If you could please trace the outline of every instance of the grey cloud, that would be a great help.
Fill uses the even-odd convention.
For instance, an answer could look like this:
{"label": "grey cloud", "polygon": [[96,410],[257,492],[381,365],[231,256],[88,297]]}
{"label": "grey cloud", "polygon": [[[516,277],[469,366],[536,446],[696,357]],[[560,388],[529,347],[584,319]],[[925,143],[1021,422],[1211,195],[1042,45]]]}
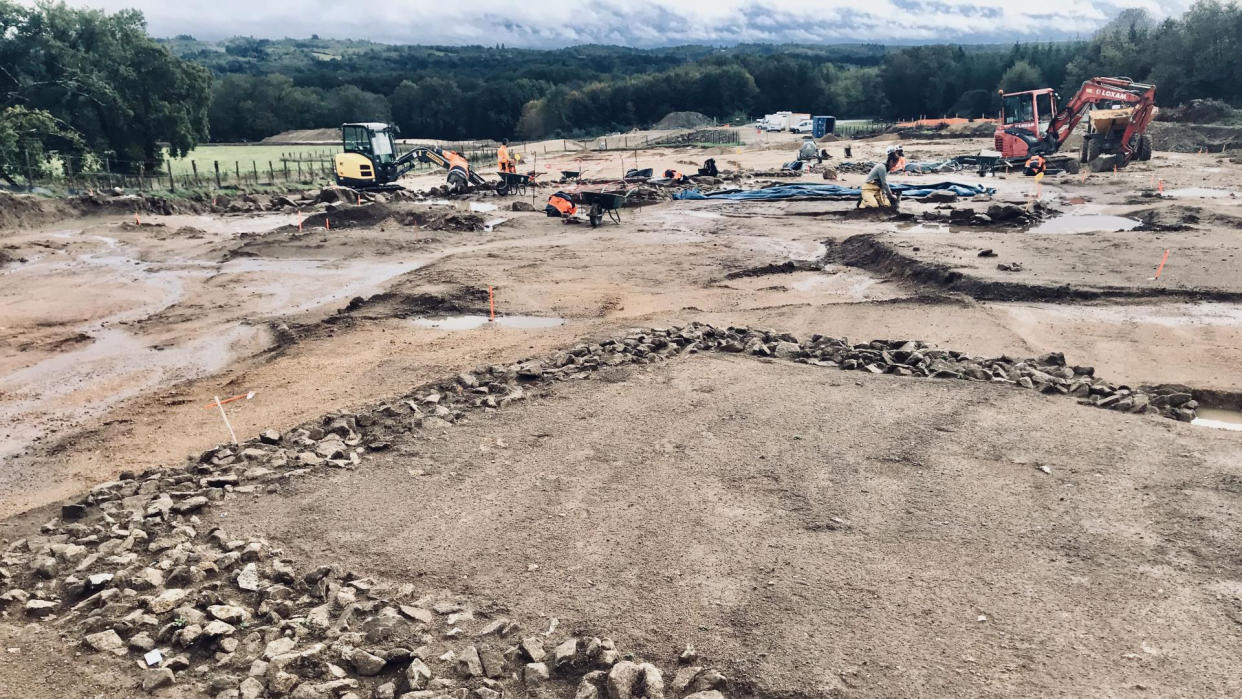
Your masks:
{"label": "grey cloud", "polygon": [[218,39],[241,34],[272,38],[310,36],[368,39],[393,43],[452,44],[505,44],[513,46],[554,47],[585,43],[605,43],[647,47],[693,43],[728,44],[751,42],[839,43],[848,42],[910,43],[918,41],[1005,42],[1019,40],[1048,40],[1088,35],[1122,9],[1141,6],[1160,16],[1182,12],[1191,0],[1043,0],[1031,3],[993,0],[877,0],[867,3],[805,0],[799,3],[719,0],[722,6],[737,6],[737,11],[727,14],[710,12],[709,0],[588,0],[581,2],[530,0],[514,3],[432,2],[428,0],[389,0],[384,4],[362,6],[359,12],[342,12],[340,3],[327,0],[269,0],[261,5],[250,0],[188,0],[174,3],[163,0],[70,0],[70,4],[116,9],[135,6],[146,14],[151,32],[156,35],[192,34],[203,39]]}

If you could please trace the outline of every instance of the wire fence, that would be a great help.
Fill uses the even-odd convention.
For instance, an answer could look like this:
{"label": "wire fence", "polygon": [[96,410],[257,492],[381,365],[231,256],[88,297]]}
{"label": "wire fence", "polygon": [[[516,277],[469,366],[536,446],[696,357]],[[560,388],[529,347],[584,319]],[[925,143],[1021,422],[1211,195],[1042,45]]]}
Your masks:
{"label": "wire fence", "polygon": [[[260,157],[224,159],[205,158],[195,153],[208,152],[218,146],[208,146],[185,158],[163,160],[157,167],[149,168],[145,162],[124,161],[105,155],[70,155],[53,153],[38,163],[27,154],[24,171],[13,178],[15,182],[31,191],[37,188],[76,191],[123,189],[141,192],[169,192],[273,186],[320,186],[333,181],[335,173],[334,156],[341,151],[333,149],[306,151],[276,151],[264,146],[239,146],[229,149],[233,154],[252,147]],[[496,148],[472,142],[442,144],[441,149],[458,151],[473,165],[496,160]],[[440,165],[414,160],[412,172],[440,170]],[[408,153],[414,147],[398,147],[401,154]]]}

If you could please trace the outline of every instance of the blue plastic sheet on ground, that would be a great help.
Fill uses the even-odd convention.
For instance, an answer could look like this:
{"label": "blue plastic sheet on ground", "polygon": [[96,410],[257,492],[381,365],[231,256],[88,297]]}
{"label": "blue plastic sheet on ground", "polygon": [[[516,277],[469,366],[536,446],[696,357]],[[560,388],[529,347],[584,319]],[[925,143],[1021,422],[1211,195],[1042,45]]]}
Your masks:
{"label": "blue plastic sheet on ground", "polygon": [[[673,194],[674,199],[689,200],[701,200],[705,199],[745,201],[812,200],[820,199],[829,200],[853,199],[860,197],[860,189],[831,184],[782,184],[754,190],[733,190],[704,194],[695,188]],[[996,190],[988,187],[951,182],[892,184],[891,189],[905,198],[923,198],[934,192],[952,192],[964,198],[982,194],[994,194]]]}

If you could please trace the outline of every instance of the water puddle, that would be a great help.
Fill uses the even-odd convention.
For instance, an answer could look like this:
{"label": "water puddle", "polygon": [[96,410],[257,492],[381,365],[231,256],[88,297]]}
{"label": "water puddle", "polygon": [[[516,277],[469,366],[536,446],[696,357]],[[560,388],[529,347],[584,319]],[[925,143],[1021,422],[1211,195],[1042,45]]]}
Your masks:
{"label": "water puddle", "polygon": [[1174,198],[1219,198],[1236,197],[1237,193],[1229,190],[1196,187],[1167,190],[1163,193],[1163,197]]}
{"label": "water puddle", "polygon": [[488,317],[483,315],[465,315],[437,318],[413,318],[413,323],[419,327],[450,331],[475,329],[491,324],[504,327],[520,329],[538,329],[562,326],[566,322],[563,318],[518,315],[510,316],[497,316],[494,321],[489,321]]}
{"label": "water puddle", "polygon": [[1128,231],[1138,227],[1142,224],[1136,220],[1118,216],[1094,214],[1066,214],[1049,219],[1030,229],[1029,233],[1042,234],[1075,234],[1095,232],[1111,232]]}
{"label": "water puddle", "polygon": [[1213,428],[1234,431],[1242,431],[1242,411],[1238,411],[1210,408],[1197,408],[1197,416],[1190,424]]}

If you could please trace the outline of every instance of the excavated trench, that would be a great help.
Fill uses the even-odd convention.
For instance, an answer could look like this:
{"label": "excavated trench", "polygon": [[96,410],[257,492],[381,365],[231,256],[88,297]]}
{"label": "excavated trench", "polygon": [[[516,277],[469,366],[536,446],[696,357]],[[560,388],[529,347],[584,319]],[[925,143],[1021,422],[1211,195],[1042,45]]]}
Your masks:
{"label": "excavated trench", "polygon": [[902,280],[918,285],[966,295],[977,300],[990,301],[1038,301],[1059,303],[1114,299],[1176,299],[1233,302],[1242,301],[1242,292],[1205,289],[1136,288],[1132,287],[1052,285],[982,279],[940,263],[919,260],[884,242],[876,234],[859,234],[841,241],[827,240],[823,243],[828,248],[827,261],[858,268],[883,277]]}

